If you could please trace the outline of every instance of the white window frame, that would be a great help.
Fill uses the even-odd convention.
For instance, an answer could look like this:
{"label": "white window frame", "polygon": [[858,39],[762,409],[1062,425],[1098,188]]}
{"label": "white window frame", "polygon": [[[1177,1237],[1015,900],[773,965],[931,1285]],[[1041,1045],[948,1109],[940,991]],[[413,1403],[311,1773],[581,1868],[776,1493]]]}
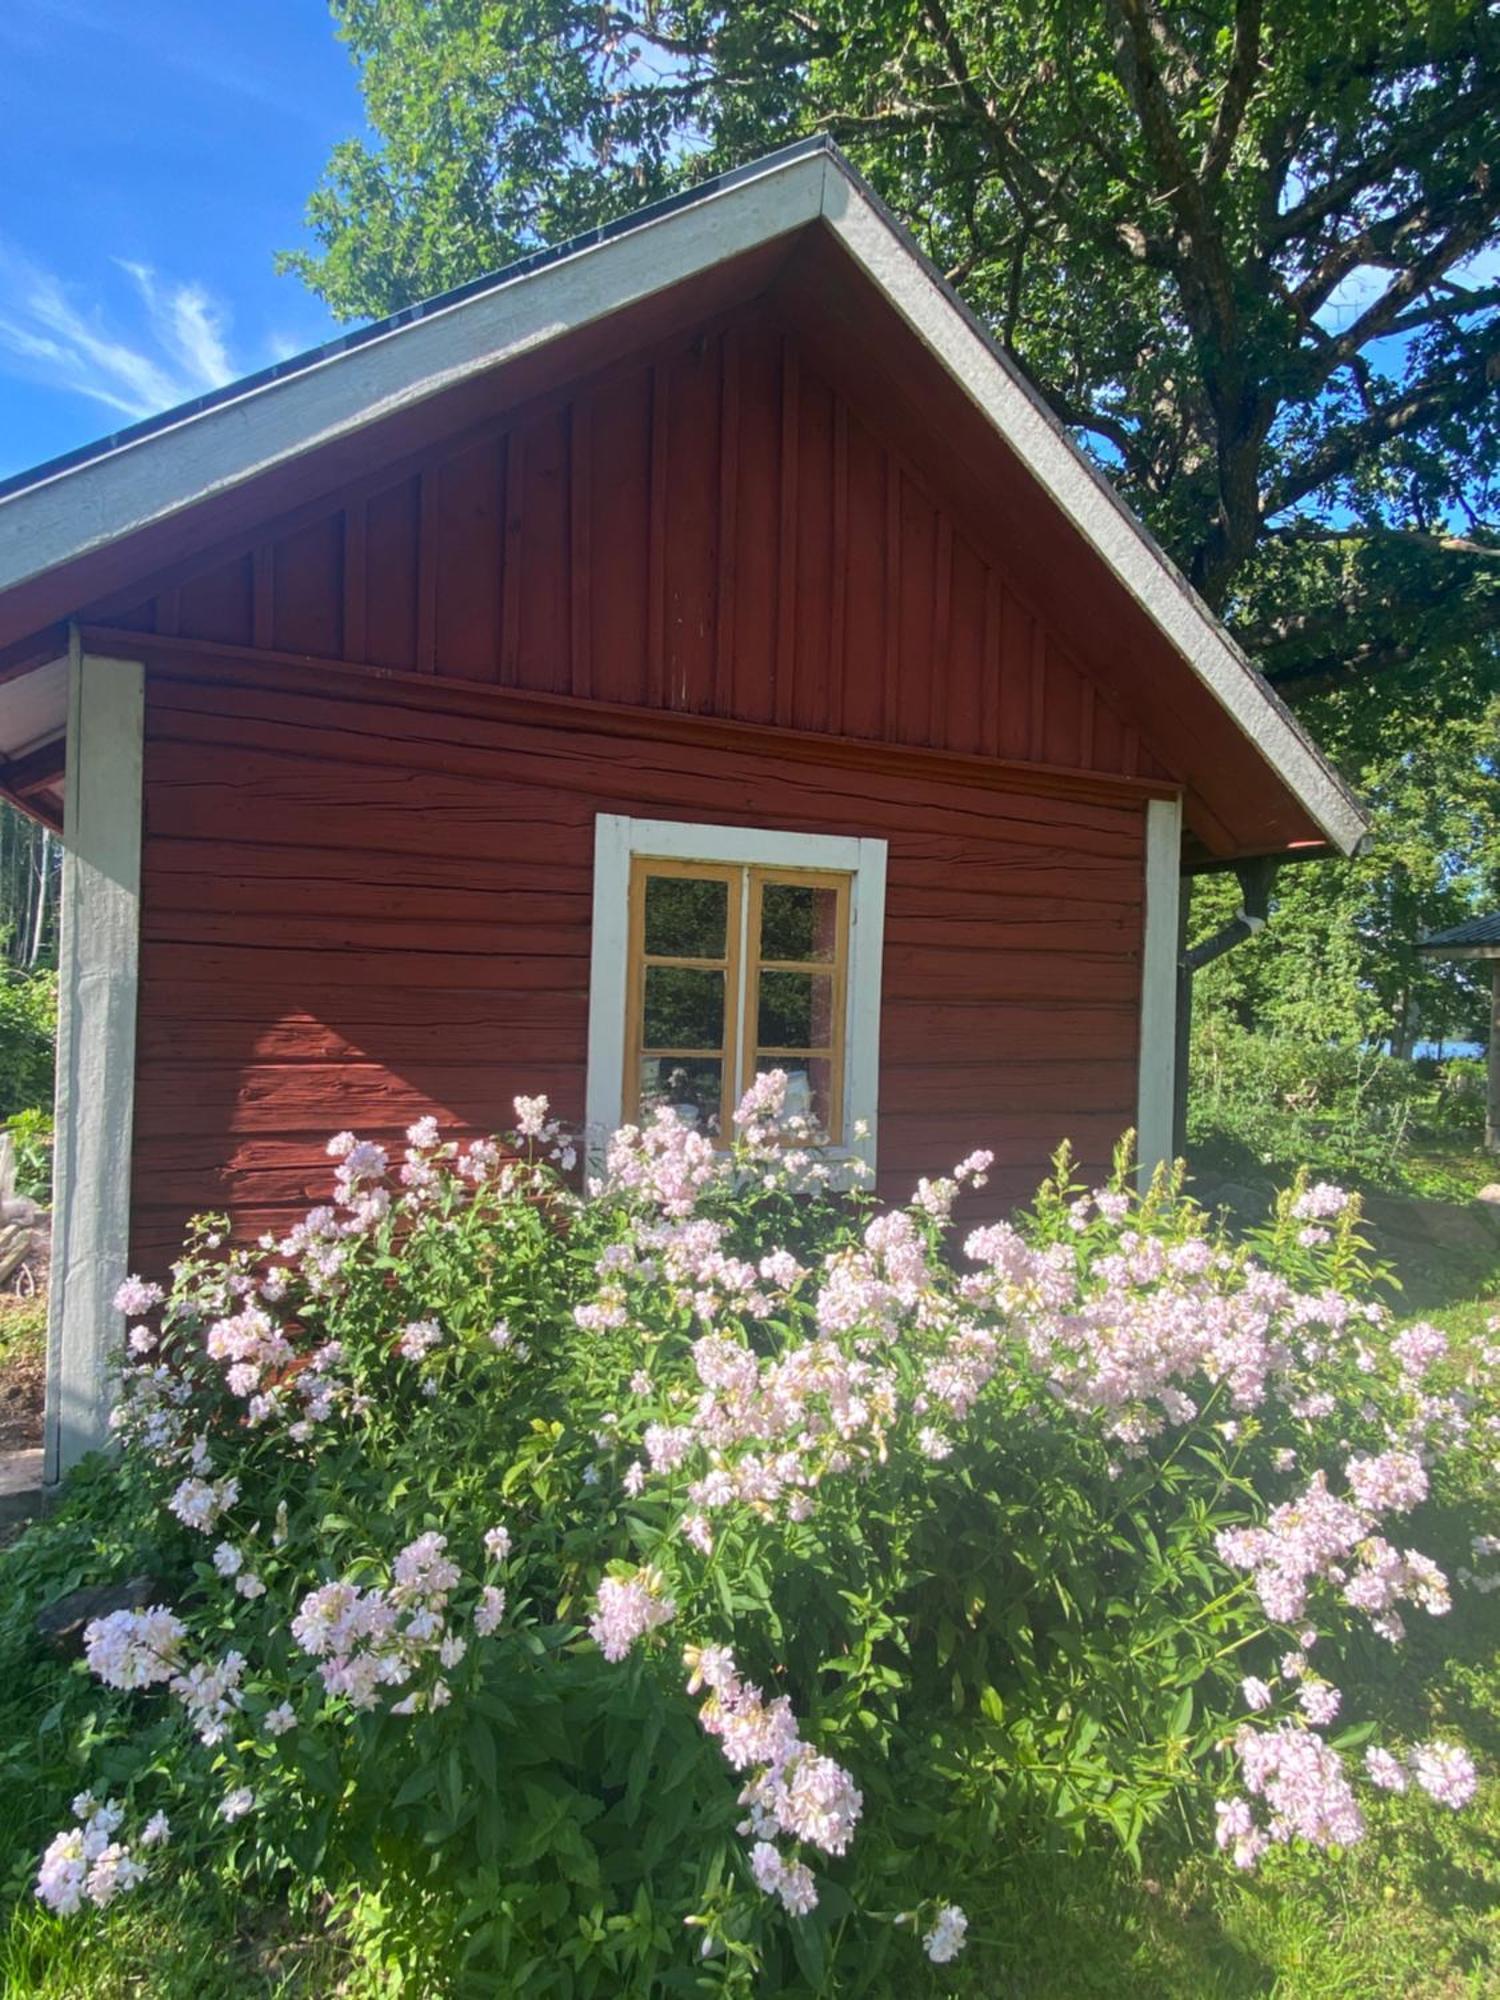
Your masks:
{"label": "white window frame", "polygon": [[[627,1053],[625,1046],[629,973],[629,888],[633,860],[643,858],[771,868],[803,868],[850,876],[843,1095],[846,1142],[827,1150],[832,1162],[860,1160],[873,1172],[877,1158],[881,986],[888,842],[880,838],[802,833],[762,828],[641,819],[620,815],[596,815],[586,1110],[590,1157],[597,1162],[605,1141],[621,1123]],[[749,898],[742,899],[742,924]]]}

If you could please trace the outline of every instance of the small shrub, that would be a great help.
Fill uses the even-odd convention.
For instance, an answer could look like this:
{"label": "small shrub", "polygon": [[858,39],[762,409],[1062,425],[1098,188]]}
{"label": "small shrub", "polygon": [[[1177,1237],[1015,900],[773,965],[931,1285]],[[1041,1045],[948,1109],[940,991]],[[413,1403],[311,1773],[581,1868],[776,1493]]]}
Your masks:
{"label": "small shrub", "polygon": [[[829,1192],[826,1168],[783,1127],[774,1076],[742,1105],[734,1150],[720,1153],[669,1114],[614,1137],[604,1184],[580,1199],[564,1181],[571,1154],[540,1100],[518,1100],[519,1134],[458,1149],[422,1120],[395,1170],[381,1147],[340,1134],[332,1202],[254,1253],[229,1249],[222,1218],[198,1225],[169,1292],[131,1279],[119,1470],[107,1480],[113,1542],[164,1580],[159,1605],[91,1625],[86,1659],[43,1735],[72,1818],[48,1843],[37,1888],[58,1912],[83,1913],[195,1867],[266,1895],[335,1899],[420,1992],[881,1994],[941,1987],[1003,1852],[1108,1842],[1131,1856],[1175,1825],[1250,1868],[1269,1845],[1357,1841],[1371,1784],[1463,1804],[1476,1774],[1452,1743],[1376,1737],[1355,1696],[1363,1663],[1448,1606],[1450,1583],[1422,1543],[1456,1518],[1466,1538],[1491,1494],[1492,1367],[1461,1371],[1431,1328],[1385,1343],[1356,1199],[1301,1179],[1260,1234],[1232,1248],[1169,1176],[1137,1196],[1122,1161],[1108,1187],[1075,1187],[1065,1157],[1026,1218],[953,1235],[954,1204],[985,1184],[981,1154],[895,1211]],[[1500,1544],[1463,1548],[1484,1588]]]}
{"label": "small shrub", "polygon": [[1491,1174],[1478,1150],[1483,1130],[1483,1066],[1455,1059],[1442,1065],[1397,1059],[1373,1047],[1244,1028],[1225,1013],[1205,1013],[1194,1024],[1187,1137],[1194,1168],[1231,1179],[1284,1181],[1301,1165],[1313,1173],[1362,1187],[1466,1200]]}
{"label": "small shrub", "polygon": [[12,1137],[15,1161],[15,1184],[17,1193],[44,1204],[50,1202],[54,1140],[54,1122],[51,1113],[38,1108],[15,1112],[5,1123],[5,1129]]}
{"label": "small shrub", "polygon": [[0,1119],[8,1119],[20,1110],[51,1103],[55,1054],[57,999],[57,978],[54,971],[41,971],[29,974],[0,966]]}

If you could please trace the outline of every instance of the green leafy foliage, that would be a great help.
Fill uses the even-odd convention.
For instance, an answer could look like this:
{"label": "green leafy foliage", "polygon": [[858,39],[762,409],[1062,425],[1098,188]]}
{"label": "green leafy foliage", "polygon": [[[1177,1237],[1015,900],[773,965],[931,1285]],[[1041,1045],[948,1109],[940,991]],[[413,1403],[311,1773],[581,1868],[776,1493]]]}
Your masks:
{"label": "green leafy foliage", "polygon": [[1272,1185],[1303,1161],[1317,1174],[1372,1189],[1466,1200],[1496,1173],[1493,1157],[1483,1152],[1484,1084],[1482,1065],[1473,1061],[1419,1062],[1399,1059],[1357,1042],[1244,1029],[1227,1012],[1201,1015],[1195,1025],[1192,1055],[1194,1086],[1189,1105],[1188,1146],[1195,1173],[1255,1185]]}
{"label": "green leafy foliage", "polygon": [[[1248,1245],[1228,1246],[1173,1182],[1082,1192],[1062,1165],[1023,1227],[974,1239],[961,1279],[946,1260],[950,1183],[893,1216],[825,1190],[774,1136],[717,1156],[686,1128],[617,1148],[609,1191],[581,1202],[543,1165],[447,1148],[418,1131],[399,1185],[373,1150],[345,1146],[336,1203],[271,1252],[228,1252],[219,1221],[198,1229],[160,1315],[137,1293],[120,1462],[84,1468],[67,1510],[7,1556],[3,1685],[33,1725],[7,1741],[11,1889],[19,1896],[73,1792],[120,1799],[127,1842],[161,1809],[174,1829],[121,1913],[201,1879],[208,1894],[286,1903],[299,1930],[331,1910],[362,1963],[400,1968],[400,1992],[918,1994],[963,1975],[927,1963],[914,1939],[950,1899],[970,1910],[976,1951],[1006,1959],[997,1862],[1113,1851],[1134,1863],[1202,1838],[1233,1769],[1224,1747],[1247,1720],[1239,1682],[1294,1643],[1220,1545],[1327,1467],[1439,1425],[1444,1449],[1410,1533],[1456,1566],[1492,1501],[1490,1377],[1456,1354],[1421,1387],[1357,1336],[1372,1278],[1354,1204],[1299,1184]],[[804,1837],[817,1907],[792,1917],[752,1884],[741,1787],[717,1740],[715,1691],[735,1684],[704,1650],[730,1645],[742,1680],[787,1703],[803,1748],[849,1773],[862,1795],[848,1843]],[[93,1675],[41,1657],[27,1623],[37,1598],[64,1585],[146,1572],[182,1621],[172,1660],[130,1689],[101,1638]],[[1330,1595],[1319,1602],[1318,1678],[1339,1674],[1350,1757],[1379,1720],[1402,1741],[1427,1726],[1421,1695]],[[316,1621],[355,1604],[425,1620],[419,1637],[378,1641],[396,1671],[361,1688]],[[1274,1393],[1233,1393],[1197,1329],[1218,1324],[1252,1362],[1264,1331],[1265,1298],[1288,1344]],[[636,1584],[661,1612],[606,1658],[604,1583]],[[221,1712],[159,1684],[240,1654]],[[1155,1314],[1190,1344],[1161,1380]],[[1113,1339],[1130,1384],[1120,1395],[1095,1373]],[[59,1952],[74,1923],[115,1924],[117,1908],[56,1920]],[[411,1583],[414,1550],[446,1567],[437,1584]],[[737,1408],[718,1370],[770,1400]],[[731,1482],[721,1505],[698,1489],[716,1471]]]}
{"label": "green leafy foliage", "polygon": [[57,994],[55,972],[41,972],[29,975],[0,968],[0,1120],[51,1103],[56,1026]]}

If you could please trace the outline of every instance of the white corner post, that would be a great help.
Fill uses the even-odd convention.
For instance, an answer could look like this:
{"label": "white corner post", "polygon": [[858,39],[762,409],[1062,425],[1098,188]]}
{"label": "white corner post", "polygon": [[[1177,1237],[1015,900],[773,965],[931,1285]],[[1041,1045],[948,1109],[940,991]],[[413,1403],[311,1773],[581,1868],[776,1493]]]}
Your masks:
{"label": "white corner post", "polygon": [[1179,799],[1151,799],[1145,807],[1144,906],[1137,1116],[1137,1151],[1140,1185],[1146,1186],[1157,1166],[1172,1159],[1176,1049],[1182,808]]}
{"label": "white corner post", "polygon": [[52,1262],[48,1339],[45,1477],[54,1483],[108,1436],[112,1357],[121,1327],[112,1298],[127,1270],[138,975],[144,695],[143,665],[83,655],[75,632],[70,655],[64,809]]}

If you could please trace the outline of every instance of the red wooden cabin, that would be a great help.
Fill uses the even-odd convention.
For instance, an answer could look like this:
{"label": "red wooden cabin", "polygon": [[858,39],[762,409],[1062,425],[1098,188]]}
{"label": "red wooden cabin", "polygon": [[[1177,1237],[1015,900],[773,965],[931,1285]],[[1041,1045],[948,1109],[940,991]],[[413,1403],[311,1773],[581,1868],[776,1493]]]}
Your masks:
{"label": "red wooden cabin", "polygon": [[429,1109],[455,1132],[507,1127],[515,1093],[545,1092],[564,1119],[603,1127],[664,1100],[712,1125],[756,1068],[779,1062],[836,1147],[867,1155],[892,1196],[983,1144],[998,1156],[989,1199],[1024,1198],[1065,1136],[1094,1170],[1132,1125],[1148,1162],[1170,1149],[1178,871],[1267,855],[1352,851],[1360,813],[1254,670],[836,151],[802,146],[0,486],[0,790],[61,830],[67,846],[51,1432],[53,1473],[101,1434],[109,1296],[126,1262],[162,1267],[190,1210],[228,1206],[246,1231],[279,1226],[325,1190],[332,1129],[388,1138]]}

